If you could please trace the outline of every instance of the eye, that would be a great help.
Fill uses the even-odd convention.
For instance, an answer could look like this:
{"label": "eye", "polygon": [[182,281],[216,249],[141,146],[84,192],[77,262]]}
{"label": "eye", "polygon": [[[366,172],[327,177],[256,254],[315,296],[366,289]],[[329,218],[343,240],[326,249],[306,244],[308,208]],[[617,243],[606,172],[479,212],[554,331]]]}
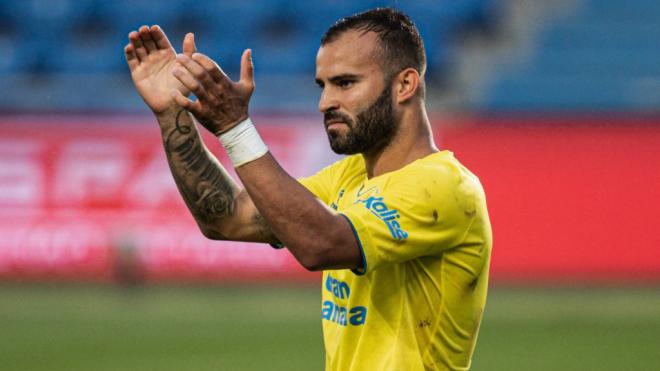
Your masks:
{"label": "eye", "polygon": [[337,85],[341,88],[343,89],[347,89],[351,87],[354,82],[353,80],[343,79],[339,81]]}

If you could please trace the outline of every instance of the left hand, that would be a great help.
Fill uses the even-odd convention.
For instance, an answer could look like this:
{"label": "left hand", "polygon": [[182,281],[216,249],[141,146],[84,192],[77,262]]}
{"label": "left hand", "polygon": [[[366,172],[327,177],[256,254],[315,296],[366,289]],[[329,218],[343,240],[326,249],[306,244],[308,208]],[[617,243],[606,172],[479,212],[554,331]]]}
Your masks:
{"label": "left hand", "polygon": [[172,74],[198,98],[195,102],[186,97],[178,90],[172,90],[171,94],[177,104],[192,113],[203,126],[217,136],[227,131],[239,123],[248,118],[248,104],[255,87],[254,78],[254,70],[251,55],[251,50],[247,49],[243,53],[241,60],[240,80],[234,83],[214,61],[205,55],[196,52],[190,57],[183,55],[178,55],[177,60],[182,66],[173,69]]}
{"label": "left hand", "polygon": [[[178,63],[176,59],[176,52],[162,29],[157,24],[150,27],[145,26],[140,27],[138,31],[134,31],[129,34],[129,44],[125,46],[125,55],[131,74],[132,79],[138,92],[150,109],[157,115],[163,114],[173,107],[179,110],[178,105],[172,100],[171,90],[177,90],[183,95],[188,96],[191,91],[172,75],[172,71]],[[189,33],[184,37],[183,48],[183,53],[190,57],[196,50],[193,33]]]}

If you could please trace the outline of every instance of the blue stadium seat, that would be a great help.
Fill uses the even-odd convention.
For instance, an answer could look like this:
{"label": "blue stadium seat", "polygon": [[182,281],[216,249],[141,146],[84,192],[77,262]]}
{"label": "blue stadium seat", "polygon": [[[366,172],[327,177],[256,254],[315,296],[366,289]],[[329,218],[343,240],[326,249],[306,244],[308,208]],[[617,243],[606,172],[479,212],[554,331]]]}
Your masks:
{"label": "blue stadium seat", "polygon": [[0,73],[20,72],[25,62],[20,59],[22,59],[20,53],[23,50],[19,47],[17,39],[4,35],[0,35],[0,50],[4,51],[0,55]]}
{"label": "blue stadium seat", "polygon": [[503,73],[486,93],[482,103],[485,109],[578,109],[585,110],[597,108],[618,109],[657,109],[658,105],[652,98],[660,82],[660,50],[658,41],[660,37],[660,2],[653,0],[641,0],[633,1],[615,0],[607,1],[587,0],[581,9],[572,16],[546,27],[537,44],[532,57],[525,66]]}
{"label": "blue stadium seat", "polygon": [[593,107],[601,107],[620,108],[626,106],[624,98],[624,87],[625,81],[614,79],[565,78],[532,76],[526,76],[525,78],[503,79],[498,82],[489,98],[485,103],[486,108],[498,110],[541,110],[550,108],[554,110],[584,110]]}
{"label": "blue stadium seat", "polygon": [[630,78],[649,76],[660,76],[660,71],[660,49],[654,50],[645,50],[634,53],[623,53],[617,50],[603,51],[596,51],[592,49],[584,49],[568,51],[550,50],[540,50],[530,67],[533,72],[539,75],[552,76],[590,76],[594,77],[605,76],[616,76]]}
{"label": "blue stadium seat", "polygon": [[4,6],[7,18],[7,22],[13,24],[19,34],[23,37],[38,38],[46,40],[50,40],[57,39],[61,35],[75,27],[78,21],[84,18],[88,13],[92,11],[94,3],[93,0],[32,0],[30,1],[18,1],[4,2]]}
{"label": "blue stadium seat", "polygon": [[[497,0],[481,0],[400,2],[393,0],[321,0],[317,1],[287,0],[260,1],[256,0],[232,1],[205,0],[183,1],[122,0],[28,0],[0,2],[0,47],[4,51],[0,57],[0,74],[32,74],[39,77],[48,75],[49,89],[55,89],[62,83],[61,93],[66,96],[48,102],[65,107],[90,107],[98,104],[86,98],[90,92],[108,97],[107,102],[123,107],[127,102],[109,98],[119,95],[114,84],[99,86],[105,75],[114,73],[127,79],[123,50],[129,32],[143,25],[159,24],[164,28],[177,51],[186,32],[195,32],[199,51],[207,54],[217,61],[229,75],[237,79],[242,51],[246,48],[253,48],[256,73],[266,85],[260,87],[267,93],[256,99],[278,100],[271,105],[290,107],[290,102],[279,101],[282,82],[291,76],[296,76],[297,81],[309,81],[309,85],[293,89],[306,107],[316,92],[313,82],[316,54],[321,36],[337,19],[378,6],[398,6],[411,15],[418,25],[426,43],[430,75],[442,74],[452,61],[451,39],[453,34],[461,25],[478,21]],[[83,85],[78,81],[70,81],[72,74],[100,75],[96,84]],[[74,84],[81,94],[65,94]]]}
{"label": "blue stadium seat", "polygon": [[55,72],[70,72],[83,73],[96,72],[101,73],[125,71],[126,67],[123,51],[123,42],[113,37],[102,37],[79,40],[62,45],[47,56],[50,63],[50,69]]}
{"label": "blue stadium seat", "polygon": [[162,24],[173,24],[175,21],[185,9],[186,2],[176,1],[131,0],[113,0],[96,2],[96,7],[95,12],[98,17],[111,21],[113,28],[122,30],[126,34],[131,30],[136,29],[143,25]]}

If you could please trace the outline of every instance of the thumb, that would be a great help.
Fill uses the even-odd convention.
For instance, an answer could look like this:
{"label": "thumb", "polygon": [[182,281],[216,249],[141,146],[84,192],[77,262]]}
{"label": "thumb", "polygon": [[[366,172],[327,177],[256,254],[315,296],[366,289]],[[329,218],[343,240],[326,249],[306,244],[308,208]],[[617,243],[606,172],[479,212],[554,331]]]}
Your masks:
{"label": "thumb", "polygon": [[248,84],[248,86],[254,87],[254,67],[252,59],[252,49],[246,49],[243,53],[241,60],[240,79],[240,83]]}
{"label": "thumb", "polygon": [[187,55],[188,57],[192,57],[193,53],[197,52],[197,49],[195,44],[194,35],[193,33],[187,33],[184,38],[183,45],[183,54]]}

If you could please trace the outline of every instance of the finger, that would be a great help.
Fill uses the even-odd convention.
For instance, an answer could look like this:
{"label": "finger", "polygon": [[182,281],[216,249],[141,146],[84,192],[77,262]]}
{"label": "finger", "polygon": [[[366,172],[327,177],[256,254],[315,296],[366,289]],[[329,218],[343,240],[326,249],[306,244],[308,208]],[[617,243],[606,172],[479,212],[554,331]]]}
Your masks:
{"label": "finger", "polygon": [[183,45],[183,54],[188,55],[186,56],[191,57],[197,50],[194,38],[194,34],[192,33],[187,33],[184,38]]}
{"label": "finger", "polygon": [[176,67],[172,70],[172,74],[188,89],[192,92],[200,99],[206,99],[207,95],[206,91],[201,84],[186,68]]}
{"label": "finger", "polygon": [[205,89],[209,89],[218,83],[212,78],[204,67],[194,60],[183,54],[179,54],[177,57],[177,62],[183,67],[189,71],[195,78],[199,82],[200,82]]}
{"label": "finger", "polygon": [[138,58],[138,59],[142,60],[146,58],[148,54],[143,44],[138,32],[134,31],[132,31],[129,35],[129,40],[133,46],[133,47]]}
{"label": "finger", "polygon": [[132,71],[136,68],[137,68],[140,62],[135,52],[135,50],[132,44],[127,44],[124,49],[125,53],[125,57],[130,70]]}
{"label": "finger", "polygon": [[172,45],[164,32],[158,25],[153,25],[150,29],[151,37],[154,41],[158,49],[173,49]]}
{"label": "finger", "polygon": [[216,82],[231,82],[231,80],[224,72],[217,63],[215,63],[212,59],[205,55],[200,53],[195,53],[192,55],[192,59],[201,65]]}
{"label": "finger", "polygon": [[140,37],[148,53],[150,53],[156,51],[157,49],[156,45],[150,34],[150,28],[146,26],[142,26],[139,30]]}
{"label": "finger", "polygon": [[252,49],[246,49],[243,53],[241,60],[240,78],[240,82],[248,85],[249,86],[254,86],[254,67],[252,59]]}
{"label": "finger", "polygon": [[198,103],[193,101],[186,97],[178,90],[175,89],[170,92],[171,97],[174,99],[175,103],[185,109],[194,114],[199,112],[200,106],[199,108]]}

